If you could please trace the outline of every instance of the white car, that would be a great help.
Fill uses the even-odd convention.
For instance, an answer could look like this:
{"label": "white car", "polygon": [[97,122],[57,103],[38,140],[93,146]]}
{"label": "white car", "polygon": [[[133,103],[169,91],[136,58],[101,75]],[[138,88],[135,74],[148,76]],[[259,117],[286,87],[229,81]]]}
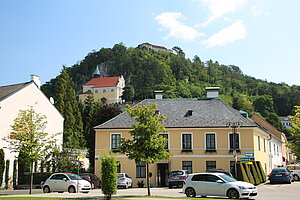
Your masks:
{"label": "white car", "polygon": [[183,193],[188,197],[193,197],[200,196],[204,197],[209,196],[226,196],[230,199],[248,198],[257,195],[257,188],[253,184],[245,182],[239,181],[222,173],[196,173],[194,174],[189,174],[185,182],[183,189]]}
{"label": "white car", "polygon": [[132,179],[125,173],[118,173],[117,185],[118,187],[122,187],[128,189],[126,188],[132,187]]}
{"label": "white car", "polygon": [[90,182],[85,180],[79,176],[75,174],[71,173],[54,173],[43,183],[42,188],[44,193],[57,192],[65,192],[74,193],[79,192],[88,193],[91,189],[91,184]]}
{"label": "white car", "polygon": [[291,172],[293,176],[293,180],[295,181],[299,181],[300,179],[300,163],[296,164],[287,165],[287,168],[290,172],[291,170]]}

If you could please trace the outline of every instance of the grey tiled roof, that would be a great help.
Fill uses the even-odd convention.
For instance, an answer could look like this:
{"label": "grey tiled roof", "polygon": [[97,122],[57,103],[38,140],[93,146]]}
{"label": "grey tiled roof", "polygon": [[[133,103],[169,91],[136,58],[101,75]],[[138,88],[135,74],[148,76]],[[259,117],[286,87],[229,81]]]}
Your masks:
{"label": "grey tiled roof", "polygon": [[0,86],[0,101],[1,101],[11,95],[23,88],[29,84],[33,82],[30,82],[32,81],[28,82],[17,84],[5,86]]}
{"label": "grey tiled roof", "polygon": [[[226,127],[228,122],[242,122],[242,127],[254,127],[258,126],[252,121],[242,116],[239,112],[228,105],[222,100],[219,98],[210,98],[208,99],[151,99],[142,101],[139,105],[148,105],[151,103],[156,103],[161,115],[166,115],[169,117],[163,121],[166,128],[199,128]],[[124,112],[112,119],[93,128],[98,129],[126,129],[131,128],[131,124],[135,123],[133,119],[125,112]],[[188,110],[192,110],[192,116],[187,116]]]}

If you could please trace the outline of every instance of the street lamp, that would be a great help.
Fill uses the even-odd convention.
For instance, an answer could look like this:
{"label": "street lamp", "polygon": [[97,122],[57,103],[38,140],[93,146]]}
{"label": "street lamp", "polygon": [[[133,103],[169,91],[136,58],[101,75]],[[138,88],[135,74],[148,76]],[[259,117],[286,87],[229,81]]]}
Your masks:
{"label": "street lamp", "polygon": [[237,178],[237,145],[238,147],[237,142],[237,129],[241,127],[239,126],[242,126],[242,122],[228,122],[227,125],[230,128],[232,128],[233,138],[233,151],[234,163],[235,175],[236,180]]}

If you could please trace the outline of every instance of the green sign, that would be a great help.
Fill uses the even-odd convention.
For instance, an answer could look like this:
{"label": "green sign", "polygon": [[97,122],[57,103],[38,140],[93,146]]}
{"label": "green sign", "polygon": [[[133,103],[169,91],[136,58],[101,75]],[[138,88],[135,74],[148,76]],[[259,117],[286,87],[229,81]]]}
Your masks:
{"label": "green sign", "polygon": [[250,158],[240,158],[240,161],[243,162],[249,162],[250,160]]}

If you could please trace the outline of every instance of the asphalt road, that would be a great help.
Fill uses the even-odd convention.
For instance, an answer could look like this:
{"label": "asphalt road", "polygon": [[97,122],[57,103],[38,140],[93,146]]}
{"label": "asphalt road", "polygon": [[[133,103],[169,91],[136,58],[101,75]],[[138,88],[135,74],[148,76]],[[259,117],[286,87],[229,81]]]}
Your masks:
{"label": "asphalt road", "polygon": [[[255,200],[300,200],[300,181],[289,184],[272,184],[272,185],[268,183],[259,185],[258,187],[258,196],[250,199]],[[37,189],[33,190],[34,194],[30,195],[24,194],[29,190],[1,190],[0,194],[19,194],[18,197],[49,197],[70,198],[103,198],[103,195],[100,189],[96,189],[87,194],[77,193],[52,193],[44,194],[41,189]],[[181,189],[155,188],[151,188],[151,195],[156,195],[160,196],[185,198],[186,196],[183,194]],[[136,195],[147,195],[147,188],[130,188],[128,189],[118,189],[117,195],[113,196]],[[12,195],[0,196],[1,197],[7,197]],[[134,199],[140,199],[139,197]],[[20,195],[23,193],[24,195]],[[128,199],[128,197],[125,198]]]}

